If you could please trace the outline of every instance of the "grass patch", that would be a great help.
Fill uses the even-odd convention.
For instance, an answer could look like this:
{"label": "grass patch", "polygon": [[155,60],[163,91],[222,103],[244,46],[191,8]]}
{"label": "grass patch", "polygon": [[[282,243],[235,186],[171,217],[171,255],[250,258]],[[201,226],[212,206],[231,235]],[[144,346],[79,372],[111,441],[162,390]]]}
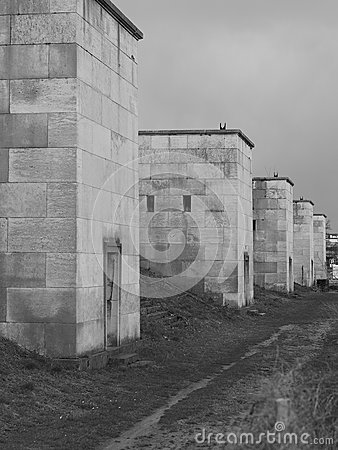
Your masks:
{"label": "grass patch", "polygon": [[12,343],[0,338],[0,448],[5,450],[34,448],[77,449],[83,450],[96,448],[99,443],[118,436],[156,408],[163,406],[169,397],[191,383],[202,379],[218,370],[222,365],[236,360],[251,346],[270,336],[282,323],[287,323],[291,316],[304,317],[322,309],[316,298],[308,302],[301,298],[295,302],[292,298],[272,293],[258,293],[255,308],[265,308],[266,317],[252,317],[246,314],[246,310],[239,311],[219,306],[207,297],[196,297],[187,294],[159,301],[163,310],[177,319],[175,327],[162,320],[142,320],[142,337],[137,350],[142,360],[151,361],[151,364],[121,369],[110,367],[99,371],[83,372],[68,370],[52,369],[47,361],[21,349]]}
{"label": "grass patch", "polygon": [[[316,354],[312,354],[311,349],[305,352],[304,358],[293,363],[285,360],[283,355],[276,357],[276,366],[271,377],[262,377],[260,381],[261,387],[255,394],[255,399],[250,408],[239,418],[234,422],[238,435],[242,433],[251,433],[256,437],[266,431],[275,432],[275,425],[278,420],[285,422],[286,430],[280,434],[282,443],[275,443],[277,449],[306,449],[310,445],[314,448],[336,449],[338,438],[338,356],[337,352],[338,334],[338,325],[336,321],[331,331],[326,337],[324,344]],[[287,413],[281,416],[278,413],[278,399],[283,399],[289,402]],[[296,446],[294,440],[290,444],[289,437],[284,439],[285,433],[294,433],[299,441]],[[265,450],[271,449],[271,443],[264,441],[254,447]],[[307,434],[307,444],[300,442],[301,436]],[[244,445],[243,449],[252,447]]]}

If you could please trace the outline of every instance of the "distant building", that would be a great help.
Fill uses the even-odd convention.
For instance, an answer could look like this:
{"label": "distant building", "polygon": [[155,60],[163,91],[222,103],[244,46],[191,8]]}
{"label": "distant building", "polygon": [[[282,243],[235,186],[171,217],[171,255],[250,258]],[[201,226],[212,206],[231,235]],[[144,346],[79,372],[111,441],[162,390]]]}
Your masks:
{"label": "distant building", "polygon": [[328,275],[330,279],[338,279],[338,234],[334,233],[326,233],[326,261],[327,265]]}

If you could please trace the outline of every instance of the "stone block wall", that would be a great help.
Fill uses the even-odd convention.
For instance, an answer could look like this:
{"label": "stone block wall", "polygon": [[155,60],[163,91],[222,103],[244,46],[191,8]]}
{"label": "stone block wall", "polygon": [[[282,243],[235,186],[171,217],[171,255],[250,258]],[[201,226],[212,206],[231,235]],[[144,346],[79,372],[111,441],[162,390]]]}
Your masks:
{"label": "stone block wall", "polygon": [[259,286],[268,289],[290,292],[294,291],[293,274],[293,183],[289,178],[279,177],[265,178],[253,178],[253,185],[254,253],[254,283]]}
{"label": "stone block wall", "polygon": [[294,281],[299,284],[310,287],[314,284],[314,251],[313,228],[313,209],[314,205],[312,201],[308,200],[294,200],[293,204],[294,218]]}
{"label": "stone block wall", "polygon": [[[252,222],[252,142],[238,130],[190,130],[184,131],[175,130],[171,131],[140,131],[140,241],[141,263],[143,267],[168,278],[170,282],[183,290],[194,289],[201,290],[222,303],[238,307],[251,302],[253,297]],[[244,275],[245,263],[247,268]]]}
{"label": "stone block wall", "polygon": [[27,348],[52,357],[71,357],[104,349],[106,328],[103,265],[103,244],[105,240],[118,242],[122,250],[120,343],[139,337],[138,218],[137,115],[137,42],[142,36],[135,26],[108,0],[38,0],[6,1],[0,1],[0,286],[0,333]]}
{"label": "stone block wall", "polygon": [[313,219],[314,246],[314,274],[315,280],[327,279],[326,250],[326,216],[323,214],[314,214]]}

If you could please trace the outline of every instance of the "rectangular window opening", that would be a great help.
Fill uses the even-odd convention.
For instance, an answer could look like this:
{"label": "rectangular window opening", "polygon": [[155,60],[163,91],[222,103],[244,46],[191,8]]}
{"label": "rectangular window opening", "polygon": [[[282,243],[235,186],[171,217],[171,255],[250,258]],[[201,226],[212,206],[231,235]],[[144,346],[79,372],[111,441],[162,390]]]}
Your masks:
{"label": "rectangular window opening", "polygon": [[189,195],[183,195],[183,207],[185,212],[191,212],[191,196]]}
{"label": "rectangular window opening", "polygon": [[154,212],[154,196],[152,195],[148,195],[147,198],[147,211],[150,212]]}

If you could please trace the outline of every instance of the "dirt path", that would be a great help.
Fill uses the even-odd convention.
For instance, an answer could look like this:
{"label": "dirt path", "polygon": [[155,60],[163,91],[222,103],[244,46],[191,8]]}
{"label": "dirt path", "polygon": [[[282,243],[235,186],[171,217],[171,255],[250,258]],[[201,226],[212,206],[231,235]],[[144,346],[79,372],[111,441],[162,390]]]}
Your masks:
{"label": "dirt path", "polygon": [[[157,449],[172,449],[219,448],[216,444],[207,445],[203,438],[209,435],[214,438],[218,433],[233,432],[238,431],[238,421],[244,416],[254,409],[264,384],[268,384],[276,369],[299,366],[316,357],[321,352],[326,338],[337,326],[337,318],[333,319],[327,309],[329,305],[338,304],[338,294],[311,294],[295,302],[279,316],[269,321],[264,320],[257,324],[256,332],[250,338],[251,343],[259,341],[249,346],[244,354],[239,350],[237,356],[231,355],[230,361],[228,348],[224,352],[224,364],[218,369],[199,381],[191,384],[174,395],[160,408],[115,439],[102,446],[107,450],[138,449],[142,448]],[[266,340],[261,338],[270,335]]]}
{"label": "dirt path", "polygon": [[[42,449],[89,450],[100,448],[116,449],[193,449],[204,446],[195,442],[195,436],[204,429],[212,433],[241,428],[243,422],[257,415],[266,402],[262,400],[262,387],[271,385],[275,372],[297,365],[297,360],[316,359],[325,339],[336,322],[332,319],[338,315],[329,311],[330,306],[338,306],[338,294],[303,293],[300,297],[288,298],[260,292],[255,307],[265,312],[265,316],[250,316],[244,310],[237,312],[212,304],[207,297],[199,299],[187,296],[161,300],[171,315],[182,318],[182,324],[174,328],[159,321],[145,324],[138,350],[141,359],[150,362],[126,368],[108,367],[99,371],[83,372],[68,370],[56,371],[51,369],[47,361],[41,360],[10,343],[0,340],[0,448],[6,450],[38,450]],[[336,337],[332,342],[332,360],[336,354]]]}

